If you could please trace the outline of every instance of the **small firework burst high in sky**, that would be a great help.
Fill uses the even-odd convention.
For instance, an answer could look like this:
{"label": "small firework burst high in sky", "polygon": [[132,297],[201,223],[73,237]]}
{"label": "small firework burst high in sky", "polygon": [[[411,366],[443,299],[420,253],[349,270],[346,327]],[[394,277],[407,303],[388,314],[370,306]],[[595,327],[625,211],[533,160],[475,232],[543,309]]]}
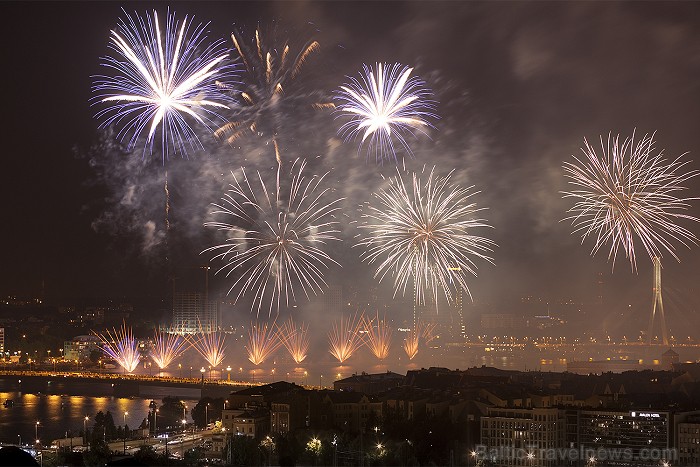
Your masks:
{"label": "small firework burst high in sky", "polygon": [[370,319],[365,316],[362,319],[364,331],[366,332],[366,344],[370,350],[379,360],[385,360],[388,356],[391,342],[392,330],[385,318],[380,320],[378,313],[375,319]]}
{"label": "small firework burst high in sky", "polygon": [[374,156],[377,162],[382,162],[386,159],[396,159],[396,143],[404,148],[408,154],[413,154],[406,139],[418,132],[425,133],[427,128],[432,127],[430,120],[438,117],[434,114],[435,104],[431,99],[432,95],[420,78],[410,76],[414,69],[397,64],[391,65],[378,63],[375,69],[366,65],[359,79],[350,77],[350,82],[340,88],[334,98],[340,103],[336,105],[339,118],[348,119],[338,130],[348,141],[362,135],[359,151],[366,144],[367,156]]}
{"label": "small firework burst high in sky", "polygon": [[453,185],[449,176],[436,176],[433,169],[427,174],[412,173],[412,184],[407,186],[400,171],[391,179],[388,187],[375,194],[376,201],[370,202],[361,229],[359,246],[364,246],[363,260],[376,266],[375,278],[382,280],[388,275],[394,277],[394,294],[404,294],[410,285],[415,284],[416,300],[424,304],[426,291],[437,301],[439,288],[451,302],[454,284],[470,293],[465,277],[467,273],[476,275],[476,259],[493,262],[488,255],[495,244],[492,240],[473,234],[475,229],[490,227],[475,215],[485,208],[477,208],[471,198],[476,192]]}
{"label": "small firework burst high in sky", "polygon": [[205,332],[200,323],[199,328],[199,333],[194,335],[188,336],[191,346],[195,348],[200,355],[206,360],[211,367],[218,367],[222,362],[225,357],[225,351],[226,347],[225,342],[225,335],[219,331]]}
{"label": "small firework burst high in sky", "polygon": [[203,252],[218,252],[212,259],[224,261],[224,265],[217,272],[226,271],[226,275],[235,277],[228,293],[237,290],[236,301],[246,294],[253,294],[253,308],[259,313],[264,303],[269,300],[269,314],[275,308],[279,311],[281,303],[287,306],[298,299],[296,289],[300,288],[307,299],[311,293],[316,294],[325,287],[324,272],[334,261],[325,250],[328,242],[338,240],[334,213],[339,210],[339,200],[330,198],[330,188],[321,188],[325,176],[304,177],[305,162],[296,161],[291,168],[292,181],[287,203],[280,202],[279,182],[277,186],[276,199],[272,198],[261,175],[257,172],[257,179],[249,179],[244,170],[238,175],[232,173],[234,181],[220,203],[212,205],[217,209],[211,214],[224,220],[204,224],[225,232],[227,237],[225,243],[208,248]]}
{"label": "small firework burst high in sky", "polygon": [[257,366],[261,364],[273,354],[283,343],[280,335],[274,324],[270,326],[266,323],[251,323],[249,331],[249,339],[246,348],[249,361]]}
{"label": "small firework burst high in sky", "polygon": [[220,40],[206,45],[205,25],[193,26],[186,16],[180,23],[173,14],[167,13],[163,31],[158,14],[155,10],[152,16],[125,15],[117,29],[112,31],[110,46],[115,55],[103,58],[102,65],[112,73],[95,77],[93,88],[96,94],[95,104],[108,104],[95,115],[104,127],[114,125],[119,126],[118,138],[128,138],[128,149],[134,148],[142,134],[146,134],[146,149],[153,153],[155,135],[159,128],[163,162],[172,153],[185,155],[188,149],[202,146],[194,125],[210,126],[221,119],[218,112],[227,108],[225,96],[220,91],[216,81],[232,79],[235,69],[228,59],[228,52]]}
{"label": "small firework burst high in sky", "polygon": [[349,358],[364,344],[363,336],[360,331],[363,329],[364,319],[361,313],[358,317],[357,313],[352,316],[342,317],[332,325],[329,335],[330,353],[342,364]]}
{"label": "small firework burst high in sky", "polygon": [[306,359],[310,343],[308,333],[308,325],[302,323],[297,325],[291,316],[283,325],[279,327],[279,332],[280,340],[292,357],[295,363],[299,364]]}
{"label": "small firework burst high in sky", "polygon": [[172,361],[182,355],[189,347],[188,341],[180,335],[174,332],[169,332],[156,329],[154,333],[154,343],[150,355],[152,359],[161,370],[169,366]]}
{"label": "small firework burst high in sky", "polygon": [[115,360],[126,372],[131,373],[137,368],[140,360],[140,355],[137,342],[134,338],[131,328],[127,328],[123,322],[121,329],[112,329],[112,331],[107,330],[104,334],[94,333],[99,338],[103,352],[109,357]]}
{"label": "small firework burst high in sky", "polygon": [[291,112],[297,110],[300,105],[310,108],[327,105],[312,100],[307,103],[306,94],[289,92],[308,58],[319,50],[320,46],[316,40],[310,40],[297,50],[286,41],[282,47],[277,45],[274,34],[265,37],[258,26],[255,31],[254,39],[246,41],[240,31],[236,31],[231,34],[233,45],[240,56],[245,68],[240,91],[237,86],[231,89],[236,104],[231,106],[229,121],[219,127],[214,135],[232,145],[246,135],[256,135],[273,144],[277,161],[281,165],[279,136],[280,128],[285,117],[292,117]]}
{"label": "small firework burst high in sky", "polygon": [[575,233],[581,234],[583,243],[589,237],[595,239],[591,254],[595,254],[605,245],[610,245],[608,259],[614,264],[620,248],[624,251],[633,271],[637,269],[635,244],[639,241],[651,258],[661,257],[664,250],[679,260],[674,247],[675,241],[687,247],[698,242],[698,238],[688,229],[678,224],[680,220],[700,221],[686,213],[693,198],[681,196],[687,189],[685,183],[699,174],[698,170],[687,170],[688,161],[682,161],[682,155],[672,160],[664,159],[663,152],[655,149],[654,134],[646,135],[636,142],[634,135],[621,142],[619,136],[613,137],[609,135],[606,142],[601,135],[601,155],[584,139],[583,158],[573,156],[576,162],[564,162],[565,175],[576,189],[562,193],[565,198],[574,198],[575,204],[569,210],[570,216],[564,220],[571,220]]}

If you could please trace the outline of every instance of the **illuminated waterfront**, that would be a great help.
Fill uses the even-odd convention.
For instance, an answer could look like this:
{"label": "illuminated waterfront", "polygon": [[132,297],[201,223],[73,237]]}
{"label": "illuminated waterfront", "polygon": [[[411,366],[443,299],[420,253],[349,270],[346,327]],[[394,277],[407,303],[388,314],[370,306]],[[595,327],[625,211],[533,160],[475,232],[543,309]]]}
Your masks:
{"label": "illuminated waterfront", "polygon": [[[48,445],[52,440],[72,435],[77,438],[83,429],[85,416],[89,417],[87,424],[88,430],[93,425],[95,416],[100,410],[104,413],[111,411],[116,425],[123,425],[123,414],[127,411],[126,422],[131,429],[138,428],[146,418],[149,408],[150,398],[122,398],[98,396],[75,396],[23,393],[16,391],[6,391],[4,387],[0,391],[0,398],[4,401],[8,399],[15,401],[11,408],[0,407],[0,443],[24,443],[32,444],[35,436],[35,423],[39,421],[38,435],[42,444]],[[95,393],[95,387],[88,383],[82,388],[85,394]],[[189,400],[185,402],[188,406],[194,406],[198,401]]]}

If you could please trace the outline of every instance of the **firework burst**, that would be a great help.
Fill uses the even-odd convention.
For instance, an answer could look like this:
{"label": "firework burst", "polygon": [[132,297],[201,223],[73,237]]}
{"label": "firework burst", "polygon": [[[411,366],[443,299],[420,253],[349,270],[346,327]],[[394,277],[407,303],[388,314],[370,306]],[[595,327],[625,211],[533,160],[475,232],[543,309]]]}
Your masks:
{"label": "firework burst", "polygon": [[409,359],[412,360],[418,354],[420,340],[422,339],[425,344],[427,344],[434,339],[433,331],[435,327],[435,323],[422,324],[424,323],[419,322],[416,328],[411,330],[403,342],[403,348]]}
{"label": "firework burst", "polygon": [[375,277],[382,281],[387,274],[394,277],[394,294],[405,294],[407,286],[414,280],[417,301],[423,304],[425,292],[430,290],[437,301],[438,290],[442,289],[448,301],[452,301],[453,285],[460,287],[471,295],[465,277],[467,272],[476,276],[475,258],[493,262],[488,255],[495,243],[489,239],[471,234],[475,228],[490,227],[481,219],[475,219],[474,215],[485,208],[478,208],[470,199],[476,192],[450,184],[450,175],[443,177],[435,176],[433,168],[424,183],[418,173],[412,173],[412,185],[408,188],[400,172],[389,181],[389,186],[374,195],[377,201],[376,205],[369,204],[367,213],[363,217],[367,220],[360,228],[362,233],[358,245],[366,248],[361,258],[370,264],[376,264]]}
{"label": "firework burst", "polygon": [[199,333],[188,337],[189,337],[190,345],[195,348],[200,355],[206,360],[211,367],[215,367],[219,366],[225,357],[225,335],[218,331],[210,331],[208,332],[203,329],[200,322],[199,327]]}
{"label": "firework burst", "polygon": [[431,93],[420,78],[410,76],[414,69],[397,64],[391,65],[378,63],[375,70],[370,66],[365,65],[364,70],[359,79],[353,78],[337,92],[335,98],[339,103],[336,107],[340,117],[349,119],[339,128],[339,132],[346,140],[355,139],[362,133],[360,148],[367,142],[367,157],[373,155],[378,163],[388,159],[396,159],[396,142],[409,153],[413,154],[406,140],[407,136],[415,136],[416,132],[425,133],[425,129],[432,126],[429,120],[437,118],[433,112],[436,104],[430,99]]}
{"label": "firework burst", "polygon": [[329,333],[330,353],[342,364],[349,358],[365,343],[361,332],[363,329],[364,319],[363,314],[359,316],[356,314],[351,317],[341,317],[339,321],[333,323],[332,329]]}
{"label": "firework burst", "polygon": [[366,334],[366,343],[371,351],[379,360],[383,360],[388,356],[391,342],[392,331],[385,319],[380,319],[377,313],[376,319],[370,319],[364,316],[362,319],[362,326]]}
{"label": "firework burst", "polygon": [[635,135],[620,142],[620,136],[613,137],[609,135],[606,143],[601,136],[601,155],[584,139],[583,158],[574,157],[575,162],[565,162],[563,167],[570,184],[578,189],[563,192],[563,198],[574,198],[575,204],[568,212],[572,214],[564,220],[571,220],[575,233],[581,234],[583,243],[589,237],[595,239],[591,254],[595,255],[604,245],[610,244],[608,255],[613,265],[621,247],[630,262],[632,270],[637,271],[635,245],[639,241],[651,258],[662,256],[662,251],[666,251],[678,260],[673,243],[677,242],[687,247],[698,242],[698,238],[689,230],[677,224],[682,218],[697,222],[697,218],[684,214],[693,198],[680,196],[686,189],[684,183],[699,174],[697,170],[687,170],[688,161],[681,161],[682,155],[671,161],[663,158],[663,152],[655,149],[654,134],[646,135],[635,144]]}
{"label": "firework burst", "polygon": [[102,65],[114,74],[95,77],[93,88],[97,95],[93,102],[109,105],[95,115],[104,127],[116,124],[121,127],[118,134],[119,139],[128,138],[128,150],[134,147],[142,134],[146,132],[146,147],[152,152],[156,133],[160,127],[160,139],[164,162],[170,152],[185,154],[188,148],[202,147],[197,133],[192,127],[193,122],[208,127],[221,119],[218,113],[227,108],[225,96],[220,91],[216,80],[232,78],[236,70],[228,60],[229,54],[221,40],[206,46],[206,25],[193,26],[186,16],[180,23],[169,11],[165,20],[165,31],[161,30],[158,14],[155,10],[152,17],[126,16],[112,32],[110,46],[115,55],[103,58]]}
{"label": "firework burst", "polygon": [[308,326],[303,323],[299,325],[296,324],[290,316],[289,320],[279,327],[279,332],[280,340],[292,357],[296,364],[300,364],[307,357],[309,346]]}
{"label": "firework burst", "polygon": [[127,328],[124,322],[119,330],[113,328],[112,331],[107,330],[104,334],[93,333],[99,338],[101,344],[101,348],[105,354],[116,361],[126,372],[131,373],[137,368],[140,360],[140,355],[137,342],[134,338],[131,328]]}
{"label": "firework burst", "polygon": [[337,221],[333,220],[340,200],[326,201],[330,188],[319,188],[326,176],[305,178],[303,172],[305,165],[304,161],[292,165],[291,171],[292,181],[287,203],[280,202],[279,182],[277,186],[276,199],[272,198],[260,174],[257,181],[249,179],[242,168],[241,175],[232,174],[235,181],[211,215],[224,216],[232,220],[224,222],[209,222],[204,225],[226,232],[228,238],[226,243],[210,247],[203,252],[218,251],[214,258],[225,263],[217,272],[226,271],[226,276],[238,274],[229,290],[229,294],[238,289],[236,301],[249,292],[253,294],[253,306],[259,313],[264,301],[270,300],[270,315],[275,304],[278,311],[282,300],[288,306],[290,301],[296,301],[296,288],[300,286],[307,299],[310,292],[315,294],[326,285],[323,274],[329,263],[336,263],[323,249],[328,241],[337,240]]}
{"label": "firework burst", "polygon": [[183,354],[189,347],[188,341],[172,330],[164,331],[156,329],[154,335],[154,343],[150,355],[152,359],[161,370],[169,366],[171,362]]}
{"label": "firework burst", "polygon": [[297,50],[287,42],[279,48],[273,34],[265,38],[258,27],[255,31],[254,39],[246,41],[240,31],[233,32],[231,37],[235,48],[241,58],[246,71],[242,76],[242,88],[231,89],[236,104],[231,106],[231,119],[215,131],[215,136],[231,144],[246,136],[256,135],[274,144],[276,160],[281,165],[279,145],[279,134],[284,115],[298,114],[301,108],[316,109],[323,109],[333,105],[326,103],[320,103],[310,95],[294,91],[294,85],[308,58],[320,50],[320,44],[314,40],[307,42]]}
{"label": "firework burst", "polygon": [[283,344],[279,331],[275,329],[274,323],[271,327],[266,323],[251,323],[249,331],[249,339],[246,348],[248,356],[248,360],[252,363],[257,366],[261,364]]}

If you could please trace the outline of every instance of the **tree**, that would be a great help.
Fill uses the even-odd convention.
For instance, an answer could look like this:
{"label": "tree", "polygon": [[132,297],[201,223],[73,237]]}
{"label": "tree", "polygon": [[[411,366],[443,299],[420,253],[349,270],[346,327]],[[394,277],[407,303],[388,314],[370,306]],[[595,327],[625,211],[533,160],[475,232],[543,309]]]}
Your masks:
{"label": "tree", "polygon": [[106,440],[112,440],[116,438],[116,428],[113,417],[110,411],[107,411],[104,418],[104,422],[106,435]]}
{"label": "tree", "polygon": [[162,400],[162,404],[159,409],[158,416],[158,425],[163,428],[168,427],[176,427],[178,428],[182,426],[181,421],[183,416],[183,412],[185,408],[184,402],[178,398],[166,396]]}
{"label": "tree", "polygon": [[[203,397],[191,411],[192,418],[196,426],[202,428],[204,427],[213,420],[217,420],[221,418],[222,409],[223,407],[224,399],[219,398]],[[204,418],[208,416],[208,421]]]}
{"label": "tree", "polygon": [[257,441],[247,436],[234,436],[229,438],[229,443],[227,444],[227,448],[230,452],[231,465],[238,466],[252,466],[261,464],[262,454]]}

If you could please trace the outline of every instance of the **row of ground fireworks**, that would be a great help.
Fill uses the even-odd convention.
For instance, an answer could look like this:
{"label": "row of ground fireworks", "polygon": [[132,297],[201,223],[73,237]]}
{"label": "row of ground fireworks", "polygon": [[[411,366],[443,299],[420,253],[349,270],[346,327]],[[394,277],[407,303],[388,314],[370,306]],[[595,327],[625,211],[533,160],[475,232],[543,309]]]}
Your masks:
{"label": "row of ground fireworks", "polygon": [[[344,317],[334,323],[328,335],[329,343],[329,352],[342,364],[365,344],[380,361],[388,357],[391,344],[392,331],[387,321],[377,316],[373,319],[357,314],[350,317]],[[309,344],[308,325],[295,323],[292,318],[281,325],[262,323],[252,324],[249,330],[248,343],[246,347],[248,360],[256,366],[261,364],[281,347],[285,347],[294,361],[299,364],[305,360],[308,354]],[[197,334],[184,336],[172,330],[166,332],[157,330],[153,337],[153,345],[149,352],[150,357],[162,371],[192,347],[214,368],[220,366],[225,357],[225,335],[220,332],[206,332],[202,330]],[[132,330],[125,325],[120,328],[97,335],[100,340],[103,351],[128,372],[133,372],[139,365],[141,358],[138,341],[133,335]],[[410,360],[417,355],[420,341],[427,344],[434,338],[434,325],[419,325],[420,331],[409,333],[402,346]]]}
{"label": "row of ground fireworks", "polygon": [[[273,190],[260,172],[250,178],[244,169],[233,175],[234,181],[212,214],[218,219],[205,225],[225,232],[226,242],[206,249],[225,264],[218,270],[233,278],[229,292],[240,298],[250,293],[258,313],[269,300],[271,309],[296,301],[299,291],[306,295],[324,290],[326,269],[335,261],[328,252],[328,242],[338,240],[339,202],[324,185],[324,176],[305,176],[305,161],[286,161],[278,130],[286,118],[294,118],[284,104],[301,84],[295,82],[308,58],[320,48],[314,40],[295,51],[288,45],[267,44],[258,29],[248,42],[237,32],[232,34],[233,50],[227,51],[222,40],[206,46],[203,26],[192,27],[187,18],[180,22],[168,13],[163,32],[156,12],[151,16],[128,16],[112,34],[111,47],[115,55],[102,61],[111,73],[95,79],[96,103],[107,106],[97,114],[103,125],[119,127],[118,134],[132,149],[145,137],[144,151],[152,152],[158,142],[165,162],[169,154],[184,154],[188,147],[203,146],[193,125],[209,130],[228,144],[250,137],[265,137],[278,166]],[[466,276],[477,273],[475,259],[491,262],[492,240],[474,234],[474,230],[489,225],[474,215],[481,210],[471,200],[473,189],[460,187],[431,170],[406,174],[397,167],[397,175],[367,203],[358,235],[364,261],[376,266],[375,279],[393,278],[395,295],[414,285],[417,301],[443,293],[449,301],[452,297],[451,283],[468,291]],[[586,141],[583,158],[564,164],[565,175],[575,188],[563,194],[576,202],[568,213],[575,232],[593,240],[592,254],[609,244],[608,258],[614,263],[620,248],[636,270],[635,243],[641,243],[651,258],[667,252],[678,259],[674,244],[690,245],[699,242],[694,233],[678,224],[679,220],[699,221],[686,213],[692,198],[682,196],[687,181],[697,175],[680,157],[668,162],[654,146],[654,135],[622,139],[610,136],[601,142],[601,154]],[[397,160],[397,148],[411,155],[407,139],[432,127],[435,105],[424,82],[411,76],[412,68],[377,63],[340,88],[329,102],[308,102],[308,107],[333,109],[344,122],[338,131],[348,139],[360,139],[360,147],[379,161]]]}

